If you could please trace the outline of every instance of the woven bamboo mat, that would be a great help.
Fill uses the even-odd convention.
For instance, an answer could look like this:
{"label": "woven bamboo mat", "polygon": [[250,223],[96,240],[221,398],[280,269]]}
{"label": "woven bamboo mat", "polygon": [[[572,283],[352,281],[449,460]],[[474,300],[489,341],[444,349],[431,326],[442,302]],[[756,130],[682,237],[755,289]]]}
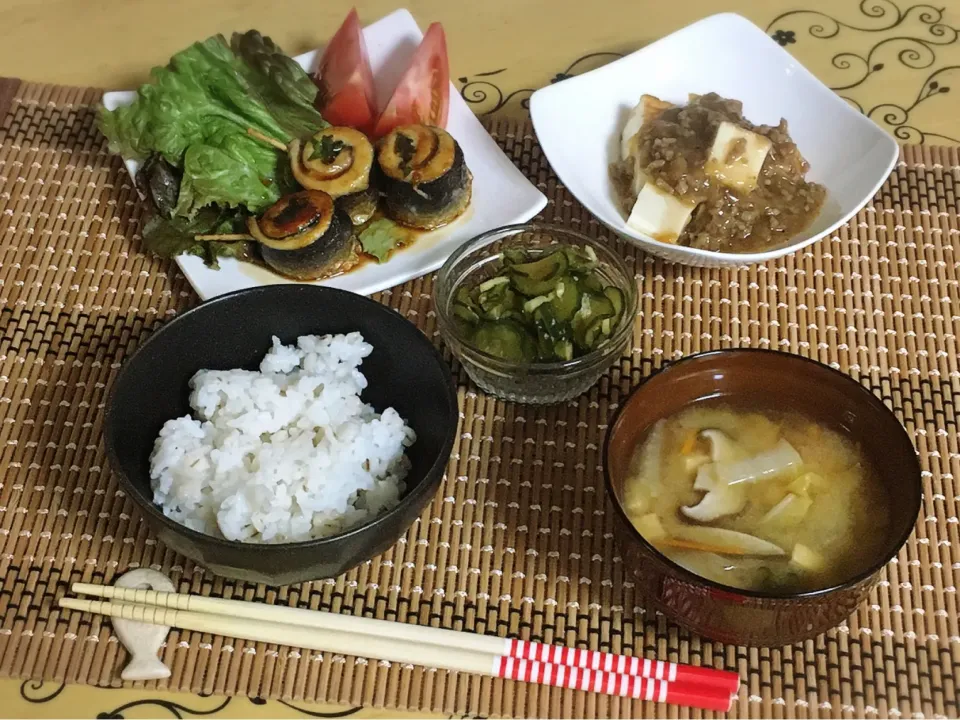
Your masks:
{"label": "woven bamboo mat", "polygon": [[[957,406],[960,390],[957,362],[960,160],[957,150],[907,147],[893,175],[872,202],[839,234],[780,262],[732,272],[666,266],[610,238],[635,268],[642,296],[634,348],[579,402],[542,410],[487,398],[460,377],[461,433],[441,493],[397,546],[342,578],[276,590],[220,580],[156,543],[107,470],[100,436],[104,396],[120,364],[153,330],[198,300],[174,265],[139,253],[137,197],[118,159],[109,156],[92,122],[98,91],[0,82],[0,614],[0,674],[115,686],[124,655],[108,623],[76,613],[59,614],[55,600],[75,581],[106,582],[131,567],[150,566],[170,574],[183,591],[248,598],[738,669],[745,681],[733,717],[957,716],[960,643],[956,586],[960,563]],[[844,626],[803,644],[765,651],[706,642],[637,607],[631,575],[613,547],[599,464],[606,423],[625,394],[663,361],[706,349],[732,346],[769,347],[811,356],[855,375],[894,408],[914,438],[924,465],[925,505],[915,533],[868,601]],[[161,685],[176,690],[343,702],[474,715],[687,717],[684,710],[360,659],[313,653],[174,630],[163,652],[173,676]],[[528,127],[493,121],[489,128],[503,148],[550,198],[544,219],[610,237],[555,180]],[[430,276],[384,292],[381,299],[435,334]]]}

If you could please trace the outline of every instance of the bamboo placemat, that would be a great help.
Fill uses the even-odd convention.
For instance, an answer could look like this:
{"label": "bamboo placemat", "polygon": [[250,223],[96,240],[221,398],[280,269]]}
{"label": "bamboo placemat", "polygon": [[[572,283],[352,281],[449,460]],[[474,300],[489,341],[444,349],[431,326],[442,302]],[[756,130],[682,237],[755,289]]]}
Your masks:
{"label": "bamboo placemat", "polygon": [[[779,262],[742,270],[701,270],[663,264],[610,237],[564,189],[549,169],[528,126],[500,120],[489,125],[498,142],[551,200],[542,217],[610,240],[635,268],[642,296],[634,348],[587,395],[567,405],[536,410],[484,396],[460,375],[461,433],[441,493],[403,540],[382,556],[338,579],[276,589],[220,580],[155,542],[107,469],[100,435],[104,396],[120,364],[156,327],[198,301],[174,264],[141,255],[137,230],[141,209],[121,162],[109,155],[92,122],[99,91],[0,81],[0,614],[0,675],[116,686],[124,655],[107,622],[56,610],[56,601],[74,581],[108,582],[131,567],[150,566],[170,574],[182,591],[262,600],[739,669],[745,682],[732,717],[956,716],[960,648],[956,583],[959,566],[956,474],[960,465],[956,414],[960,388],[957,360],[960,161],[957,149],[906,147],[897,169],[873,201],[836,235]],[[732,346],[769,347],[811,356],[853,374],[894,408],[916,442],[924,467],[925,505],[915,533],[868,601],[844,626],[806,643],[768,651],[702,641],[638,606],[630,574],[613,545],[600,471],[600,449],[609,419],[626,393],[664,361],[706,349]],[[173,630],[163,653],[174,674],[160,685],[175,690],[350,703],[473,715],[637,717],[687,717],[690,711],[355,658],[347,658]],[[429,276],[381,293],[379,298],[436,335]]]}

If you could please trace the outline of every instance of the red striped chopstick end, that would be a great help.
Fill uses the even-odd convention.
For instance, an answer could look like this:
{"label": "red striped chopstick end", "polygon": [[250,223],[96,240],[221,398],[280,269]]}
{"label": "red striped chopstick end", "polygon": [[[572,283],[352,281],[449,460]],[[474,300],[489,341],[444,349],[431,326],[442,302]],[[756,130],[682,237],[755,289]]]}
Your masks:
{"label": "red striped chopstick end", "polygon": [[681,664],[598,651],[510,639],[507,643],[506,652],[509,657],[519,660],[535,661],[608,673],[613,673],[674,682],[684,682],[721,689],[735,695],[739,690],[740,678],[738,673],[714,668]]}
{"label": "red striped chopstick end", "polygon": [[598,671],[585,667],[558,665],[508,656],[494,658],[492,670],[493,675],[501,678],[541,684],[550,686],[605,694],[724,712],[729,711],[733,698],[729,692],[716,686],[678,682]]}

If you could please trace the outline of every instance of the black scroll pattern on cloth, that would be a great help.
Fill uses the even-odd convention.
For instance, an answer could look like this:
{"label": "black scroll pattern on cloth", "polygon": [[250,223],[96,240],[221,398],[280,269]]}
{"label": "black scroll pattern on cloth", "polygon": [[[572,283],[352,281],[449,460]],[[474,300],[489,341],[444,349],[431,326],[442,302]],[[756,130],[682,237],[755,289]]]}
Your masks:
{"label": "black scroll pattern on cloth", "polygon": [[[952,136],[917,127],[914,111],[920,106],[951,92],[951,80],[960,78],[960,65],[947,64],[942,58],[944,48],[960,43],[960,28],[945,19],[947,8],[924,4],[916,4],[903,8],[892,0],[861,0],[857,7],[860,16],[854,21],[843,20],[821,11],[800,9],[787,11],[777,16],[766,28],[772,39],[790,50],[804,43],[817,42],[863,34],[874,36],[867,51],[840,50],[831,57],[830,65],[838,71],[836,79],[828,78],[831,88],[855,108],[891,132],[898,140],[908,143],[960,143],[960,136]],[[912,94],[868,105],[857,100],[852,92],[874,76],[898,67],[910,71],[928,71],[924,77],[919,74]]]}
{"label": "black scroll pattern on cloth", "polygon": [[[529,110],[529,98],[536,89],[524,88],[506,91],[501,87],[498,80],[491,79],[502,75],[508,68],[501,68],[496,70],[478,73],[471,76],[463,76],[459,78],[461,96],[468,104],[474,112],[480,115],[489,115],[499,111],[517,98],[522,110]],[[550,81],[551,85],[623,56],[614,52],[596,52],[579,57],[563,70],[554,74]]]}
{"label": "black scroll pattern on cloth", "polygon": [[[853,107],[888,130],[902,143],[960,143],[960,138],[918,126],[914,111],[950,93],[956,80],[960,80],[960,66],[943,60],[943,49],[960,43],[960,28],[946,19],[947,8],[921,3],[902,7],[893,0],[859,0],[855,19],[843,19],[818,10],[794,9],[779,14],[765,28],[772,39],[789,50],[814,42],[848,38],[858,34],[872,37],[867,51],[841,49],[830,58],[830,65],[837,75],[824,78],[832,89]],[[458,77],[460,95],[478,115],[492,115],[517,104],[521,110],[529,110],[529,100],[535,88],[510,89],[508,67]],[[874,76],[898,68],[916,72],[917,78],[908,95],[870,103],[859,101],[853,92]],[[551,85],[624,56],[617,52],[593,52],[578,58],[550,78]]]}

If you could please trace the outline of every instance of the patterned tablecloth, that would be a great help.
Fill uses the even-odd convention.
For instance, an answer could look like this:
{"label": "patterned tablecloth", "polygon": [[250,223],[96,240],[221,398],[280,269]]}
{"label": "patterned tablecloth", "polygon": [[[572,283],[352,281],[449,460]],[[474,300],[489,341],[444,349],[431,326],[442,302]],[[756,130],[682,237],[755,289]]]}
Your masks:
{"label": "patterned tablecloth", "polygon": [[[906,144],[960,145],[960,4],[954,1],[945,9],[897,0],[801,0],[793,1],[734,0],[722,9],[739,11],[761,26],[844,98]],[[148,69],[194,39],[216,32],[256,27],[276,38],[289,52],[300,52],[325,39],[351,3],[321,3],[293,0],[282,4],[238,2],[234,0],[169,0],[159,3],[142,0],[105,0],[95,5],[61,0],[0,0],[4,21],[0,31],[0,74],[29,80],[104,87],[131,87],[143,80]],[[411,0],[407,5],[422,24],[442,20],[448,33],[454,84],[478,114],[524,115],[532,89],[578,74],[640,47],[717,9],[709,0],[688,0],[684,3],[608,0],[579,3],[566,0],[491,0],[487,3]],[[183,717],[219,715],[237,717],[402,717],[402,713],[364,708],[295,704],[260,700],[3,680],[0,684],[0,715],[11,717]],[[388,0],[362,3],[362,20],[371,21],[397,7]]]}

